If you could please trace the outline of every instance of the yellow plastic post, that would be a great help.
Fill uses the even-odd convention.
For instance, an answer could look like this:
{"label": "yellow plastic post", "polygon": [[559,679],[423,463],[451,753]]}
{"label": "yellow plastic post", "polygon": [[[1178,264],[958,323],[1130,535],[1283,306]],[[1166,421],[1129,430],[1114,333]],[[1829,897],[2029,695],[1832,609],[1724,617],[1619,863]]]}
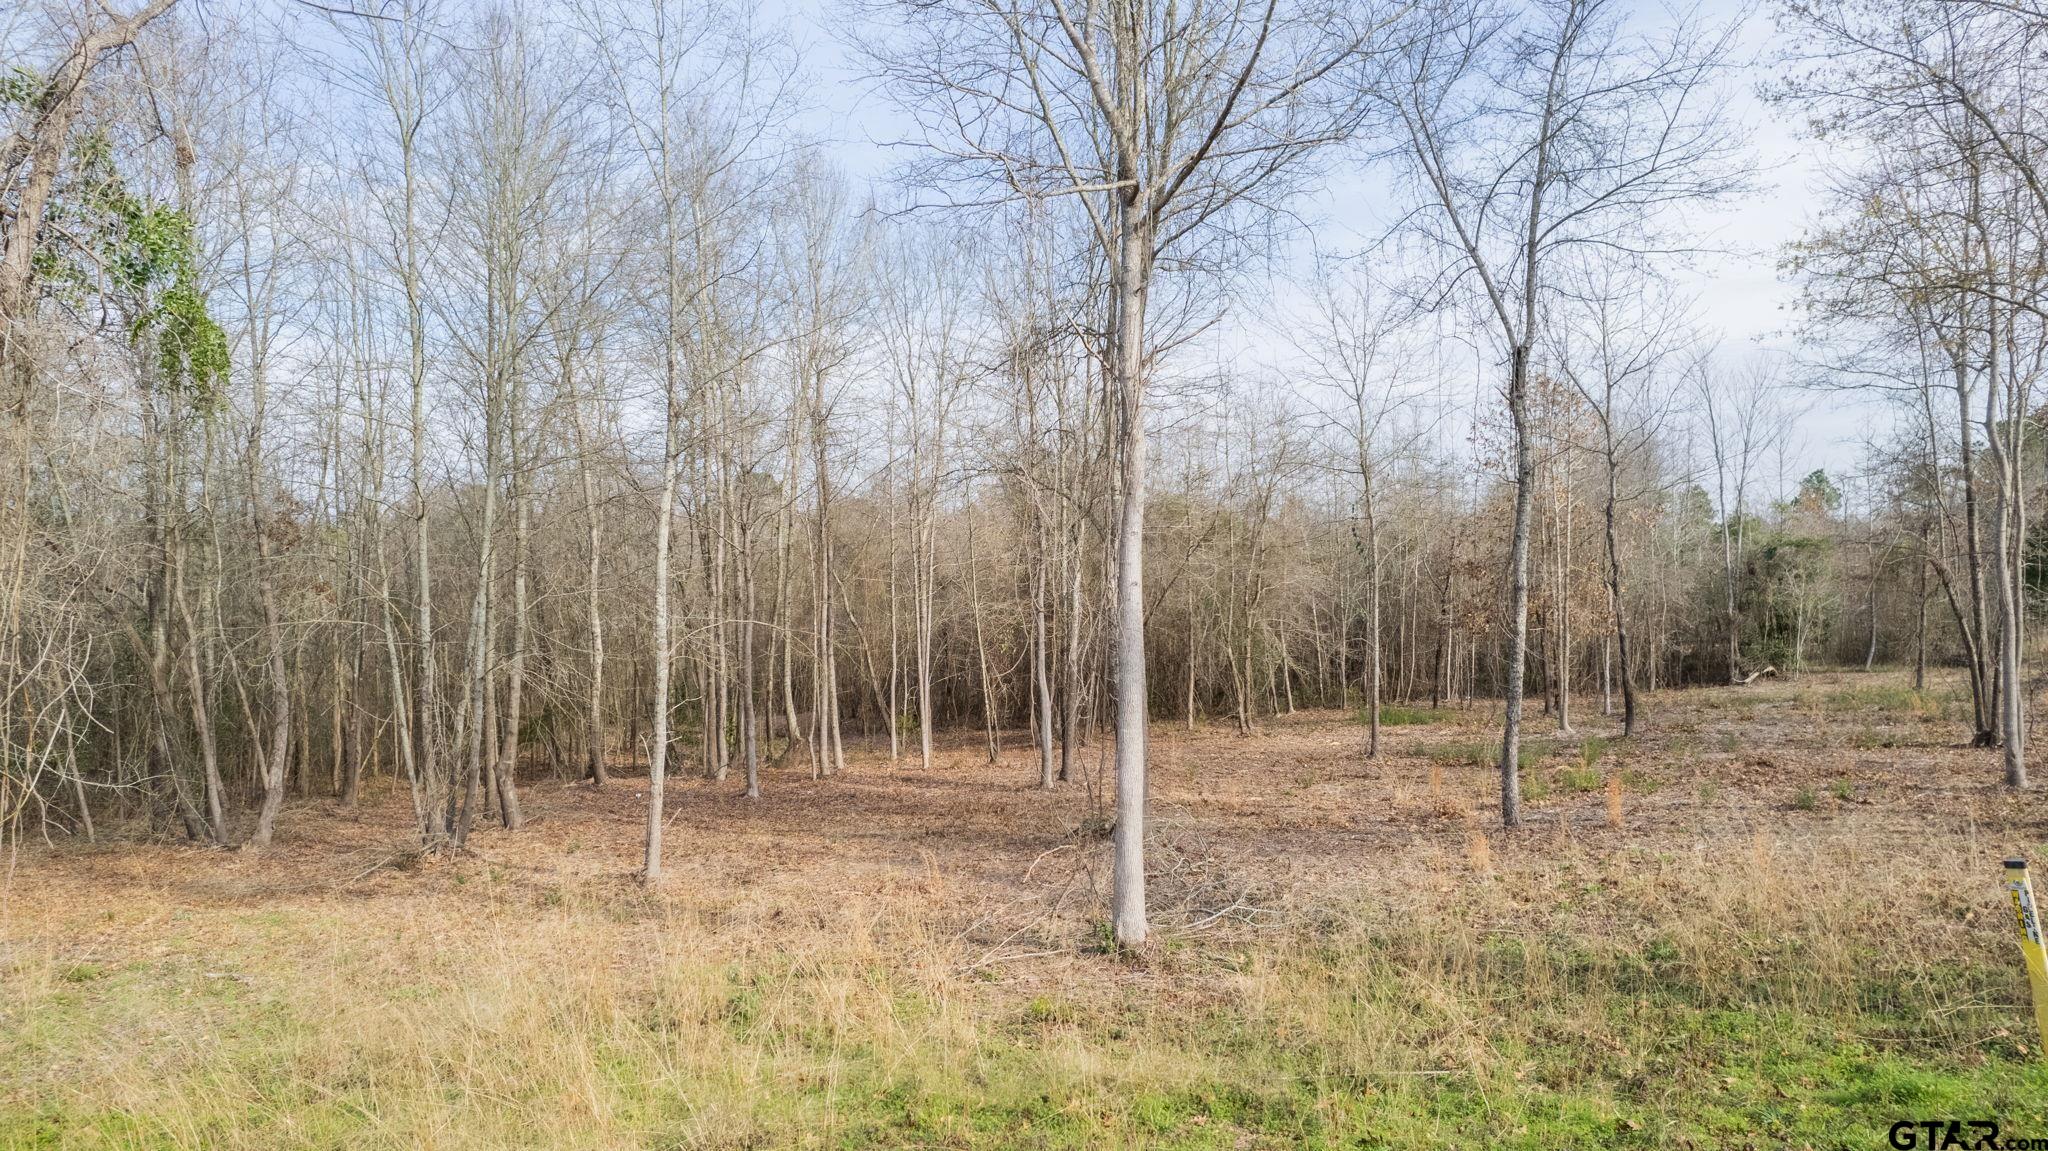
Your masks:
{"label": "yellow plastic post", "polygon": [[2048,951],[2044,951],[2041,922],[2032,889],[2026,859],[2012,858],[2004,861],[2006,886],[2012,900],[2020,936],[2020,942],[2031,988],[2035,1016],[2042,1044],[2038,1054],[2048,1060]]}

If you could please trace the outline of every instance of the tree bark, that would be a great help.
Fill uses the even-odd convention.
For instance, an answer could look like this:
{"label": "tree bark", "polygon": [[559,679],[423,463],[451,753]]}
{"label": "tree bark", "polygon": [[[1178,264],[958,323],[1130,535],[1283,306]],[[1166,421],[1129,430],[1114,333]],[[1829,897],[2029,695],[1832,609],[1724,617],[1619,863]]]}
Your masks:
{"label": "tree bark", "polygon": [[1117,813],[1114,835],[1113,922],[1117,942],[1130,947],[1144,942],[1148,932],[1144,859],[1148,717],[1144,603],[1144,518],[1146,451],[1143,338],[1146,275],[1150,257],[1149,223],[1133,186],[1119,195],[1118,248],[1113,288],[1115,313],[1113,378],[1118,396],[1122,467],[1117,543],[1116,787]]}
{"label": "tree bark", "polygon": [[1514,439],[1516,485],[1509,565],[1508,644],[1506,653],[1503,737],[1499,764],[1502,825],[1512,827],[1520,825],[1519,748],[1528,643],[1528,559],[1535,467],[1530,443],[1527,398],[1529,346],[1525,342],[1512,349],[1508,398]]}
{"label": "tree bark", "polygon": [[1606,488],[1603,513],[1605,541],[1608,561],[1608,590],[1618,656],[1618,674],[1623,706],[1623,737],[1635,735],[1637,703],[1633,677],[1622,562],[1617,532],[1619,465],[1611,429],[1603,419],[1605,431]]}

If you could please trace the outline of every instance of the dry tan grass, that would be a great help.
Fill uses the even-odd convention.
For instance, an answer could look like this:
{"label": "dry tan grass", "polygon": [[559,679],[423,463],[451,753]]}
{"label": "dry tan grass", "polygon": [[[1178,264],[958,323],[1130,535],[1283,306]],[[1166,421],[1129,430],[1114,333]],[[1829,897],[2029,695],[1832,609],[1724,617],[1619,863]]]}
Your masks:
{"label": "dry tan grass", "polygon": [[[1834,675],[1744,689],[1654,696],[1649,735],[1609,746],[1605,793],[1558,788],[1531,804],[1529,827],[1499,830],[1492,773],[1434,750],[1488,737],[1489,714],[1385,730],[1386,757],[1364,762],[1361,729],[1332,713],[1273,720],[1256,736],[1159,728],[1153,892],[1160,942],[1137,956],[1102,952],[1108,858],[1088,786],[1039,793],[1028,747],[991,766],[962,738],[930,773],[865,752],[832,781],[773,771],[759,803],[702,780],[672,788],[669,881],[651,891],[634,881],[640,802],[630,777],[603,793],[542,778],[528,784],[529,830],[482,833],[470,855],[407,861],[403,796],[377,789],[360,812],[309,803],[288,811],[277,846],[261,857],[153,843],[30,851],[15,863],[0,923],[0,1146],[371,1147],[868,1146],[1286,1145],[1404,1122],[1416,1140],[1473,1136],[1449,1108],[1468,1089],[1507,1101],[1536,1088],[1580,1100],[1617,1131],[1695,1131],[1695,1092],[1738,1092],[1664,1042],[1674,1011],[1769,1012],[1816,1022],[1817,1033],[1964,1068],[2018,1059],[2017,980],[1997,903],[1995,860],[2048,840],[2042,804],[1999,788],[1996,764],[1928,706],[1815,709],[1871,679]],[[1215,1102],[1216,1084],[1239,1084],[1258,1105]],[[1637,1017],[1626,1005],[1648,995],[1668,1005]],[[1848,736],[1875,727],[1894,747]],[[1597,716],[1576,726],[1612,738]]]}

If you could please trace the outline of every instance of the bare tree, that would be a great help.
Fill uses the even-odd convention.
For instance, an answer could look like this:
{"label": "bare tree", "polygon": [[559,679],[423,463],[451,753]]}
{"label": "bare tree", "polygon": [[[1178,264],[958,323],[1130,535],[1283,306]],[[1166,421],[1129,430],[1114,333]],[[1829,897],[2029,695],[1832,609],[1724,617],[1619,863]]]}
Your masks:
{"label": "bare tree", "polygon": [[[19,61],[12,72],[24,88],[15,95],[0,146],[0,406],[5,412],[0,441],[8,492],[0,502],[0,788],[20,788],[22,803],[37,793],[30,784],[75,737],[74,695],[86,684],[78,644],[79,623],[64,595],[40,603],[45,612],[32,611],[41,582],[31,570],[37,518],[34,514],[35,456],[55,413],[44,394],[41,355],[52,344],[36,315],[41,285],[37,257],[48,242],[45,225],[53,197],[79,166],[75,126],[107,65],[175,5],[176,0],[152,0],[126,14],[106,4],[79,8],[49,61]],[[171,700],[160,613],[151,611],[149,641],[124,618],[122,625],[147,667],[156,724],[167,722]],[[217,813],[203,823],[173,776],[172,788],[189,834],[225,841],[225,825]],[[159,727],[150,743],[159,766],[169,771],[168,736]],[[13,825],[12,803],[0,802],[0,837]],[[87,818],[82,782],[77,787],[82,818]],[[38,693],[46,704],[29,704]]]}
{"label": "bare tree", "polygon": [[1731,372],[1723,370],[1711,353],[1702,353],[1692,363],[1688,374],[1698,399],[1697,410],[1714,479],[1714,493],[1722,557],[1724,606],[1724,636],[1728,683],[1742,683],[1741,640],[1742,616],[1738,606],[1740,571],[1748,525],[1750,494],[1766,458],[1782,437],[1784,411],[1773,401],[1780,384],[1777,360],[1759,353]]}
{"label": "bare tree", "polygon": [[1515,511],[1507,567],[1506,705],[1500,765],[1502,819],[1510,827],[1520,822],[1519,750],[1528,627],[1528,552],[1536,464],[1529,436],[1529,384],[1549,298],[1570,262],[1588,250],[1652,258],[1668,248],[1662,237],[1679,208],[1724,196],[1739,187],[1729,126],[1713,88],[1733,45],[1734,28],[1707,26],[1688,16],[1654,35],[1632,32],[1615,0],[1539,0],[1519,7],[1454,3],[1426,8],[1427,21],[1370,81],[1405,144],[1400,151],[1421,207],[1412,222],[1445,257],[1432,295],[1445,301],[1463,294],[1483,313],[1506,355],[1505,399],[1513,432]]}
{"label": "bare tree", "polygon": [[[1853,332],[1881,316],[1903,322],[1922,359],[1946,368],[1955,394],[1957,454],[1964,516],[1959,531],[1971,576],[1965,605],[1943,563],[1935,564],[1958,620],[1970,668],[1977,744],[2002,746],[2007,784],[2025,786],[2022,660],[2025,607],[2015,542],[2025,536],[2024,478],[2016,468],[2030,371],[2018,365],[2038,356],[2048,285],[2035,254],[2048,207],[2042,110],[2034,92],[2042,27],[2039,12],[1997,3],[1908,4],[1903,12],[1844,0],[1786,3],[1781,22],[1803,34],[1778,96],[1803,107],[1822,142],[1848,141],[1849,160],[1834,164],[1827,224],[1794,248],[1795,266],[1807,277],[1809,314],[1815,329]],[[1899,340],[1891,362],[1842,374],[1862,387],[1896,387]],[[1985,589],[1977,491],[1982,478],[1990,480],[1990,591]],[[1923,399],[1930,457],[1940,450],[1941,422]],[[1981,426],[1991,476],[1977,475],[1974,423]],[[1925,398],[1932,376],[1912,385]],[[1938,467],[1932,477],[1937,494],[1944,488]],[[1995,633],[1987,604],[1996,601]]]}
{"label": "bare tree", "polygon": [[1554,356],[1560,370],[1594,415],[1598,440],[1594,445],[1604,471],[1601,492],[1608,609],[1618,652],[1618,676],[1622,699],[1624,737],[1634,735],[1639,714],[1628,618],[1628,592],[1619,527],[1625,468],[1634,456],[1650,447],[1662,429],[1674,392],[1664,377],[1667,362],[1687,338],[1677,304],[1625,268],[1590,271],[1587,283],[1573,294],[1577,305],[1560,327],[1559,342],[1564,345]]}
{"label": "bare tree", "polygon": [[1318,376],[1341,396],[1344,410],[1325,415],[1345,440],[1348,469],[1357,476],[1359,514],[1351,536],[1364,561],[1366,650],[1363,688],[1366,700],[1368,727],[1367,757],[1379,756],[1384,662],[1382,613],[1383,547],[1378,493],[1393,460],[1411,446],[1418,429],[1404,429],[1395,422],[1415,397],[1417,371],[1398,334],[1403,318],[1388,291],[1326,266],[1317,283],[1316,314],[1303,348]]}
{"label": "bare tree", "polygon": [[1217,7],[1180,8],[1138,0],[1102,4],[1047,0],[1018,4],[949,0],[904,7],[902,36],[872,52],[918,122],[935,159],[919,169],[924,178],[995,188],[1000,196],[1072,197],[1085,213],[1108,277],[1105,365],[1115,410],[1121,469],[1116,552],[1117,823],[1115,828],[1113,920],[1118,941],[1133,946],[1147,937],[1144,860],[1147,710],[1143,552],[1147,454],[1145,385],[1161,351],[1145,330],[1155,271],[1222,257],[1233,227],[1260,223],[1306,156],[1352,129],[1356,107],[1325,81],[1356,54],[1368,34],[1313,8],[1235,0]]}

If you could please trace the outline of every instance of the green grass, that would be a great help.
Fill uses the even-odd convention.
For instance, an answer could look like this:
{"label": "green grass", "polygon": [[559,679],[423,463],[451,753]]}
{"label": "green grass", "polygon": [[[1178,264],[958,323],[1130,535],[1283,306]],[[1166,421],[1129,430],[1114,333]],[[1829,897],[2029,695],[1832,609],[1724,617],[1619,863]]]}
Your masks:
{"label": "green grass", "polygon": [[1635,768],[1626,768],[1620,772],[1623,785],[1628,792],[1641,795],[1653,795],[1665,785],[1661,779]]}
{"label": "green grass", "polygon": [[1879,711],[1915,711],[1924,705],[1926,698],[1909,687],[1890,684],[1872,684],[1830,690],[1820,699],[1822,709],[1832,712],[1874,710]]}
{"label": "green grass", "polygon": [[1596,766],[1609,748],[1609,740],[1596,735],[1587,735],[1581,742],[1579,748],[1582,766],[1589,768]]}
{"label": "green grass", "polygon": [[[976,968],[956,914],[925,894],[817,896],[770,889],[646,892],[618,877],[532,880],[494,864],[463,865],[473,883],[410,874],[386,888],[269,900],[52,901],[36,916],[1,921],[0,1151],[110,1148],[223,1151],[712,1148],[1186,1149],[1883,1147],[1897,1119],[1991,1116],[2014,1135],[2048,1135],[2048,1064],[2038,1059],[2005,909],[1978,852],[1938,836],[1837,840],[1784,808],[1784,792],[1730,786],[1729,803],[1758,802],[1759,827],[1724,841],[1666,828],[1637,841],[1494,832],[1490,867],[1466,866],[1462,825],[1441,828],[1435,855],[1394,860],[1364,888],[1325,892],[1281,923],[1119,949],[1095,905],[1021,946],[1057,954]],[[1653,750],[1525,740],[1525,796],[1591,791],[1615,773],[1633,795],[1656,790]],[[1856,795],[1850,779],[1809,769],[1790,804],[1805,811]],[[1436,762],[1492,768],[1499,745],[1480,738],[1424,747]],[[1723,785],[1673,775],[1666,800],[1718,808]],[[1860,808],[1831,809],[1827,830],[1847,835]]]}
{"label": "green grass", "polygon": [[[1445,723],[1451,720],[1453,714],[1444,710],[1382,704],[1380,711],[1381,726],[1419,726]],[[1369,714],[1362,709],[1359,715],[1359,723],[1369,723]]]}
{"label": "green grass", "polygon": [[1961,717],[1964,697],[1952,690],[1942,689],[1917,690],[1903,684],[1873,683],[1833,689],[1807,698],[1808,706],[1825,714],[1862,714],[1937,722],[1954,720]]}
{"label": "green grass", "polygon": [[1557,785],[1564,791],[1579,793],[1594,791],[1604,787],[1604,779],[1598,771],[1590,767],[1566,767],[1558,770],[1556,774]]}
{"label": "green grass", "polygon": [[[1594,935],[1536,922],[1510,936],[1455,919],[1412,920],[1362,907],[1241,956],[1250,980],[1286,992],[1182,1006],[1166,1001],[1039,992],[1003,1014],[964,1010],[959,989],[933,985],[902,970],[767,950],[719,964],[674,955],[624,986],[572,971],[561,953],[528,970],[458,937],[446,965],[406,974],[418,997],[392,996],[387,974],[361,973],[382,996],[339,1007],[321,972],[251,971],[229,980],[173,958],[129,965],[84,982],[30,978],[28,1024],[0,1038],[0,1148],[400,1148],[439,1130],[438,1147],[1247,1148],[1882,1146],[1887,1125],[1903,1116],[1997,1116],[2012,1133],[2048,1132],[2048,1066],[2022,1052],[2008,1032],[2026,1030],[2017,1010],[1953,1012],[1953,1003],[2006,1003],[2022,991],[2012,970],[1856,952],[1833,955],[1796,914],[1754,934],[1679,911],[1669,933]],[[91,1050],[138,1046],[152,1077],[92,1087],[101,1066],[68,1064]],[[351,924],[296,916],[274,931],[347,954]],[[255,957],[230,943],[223,964]]]}

